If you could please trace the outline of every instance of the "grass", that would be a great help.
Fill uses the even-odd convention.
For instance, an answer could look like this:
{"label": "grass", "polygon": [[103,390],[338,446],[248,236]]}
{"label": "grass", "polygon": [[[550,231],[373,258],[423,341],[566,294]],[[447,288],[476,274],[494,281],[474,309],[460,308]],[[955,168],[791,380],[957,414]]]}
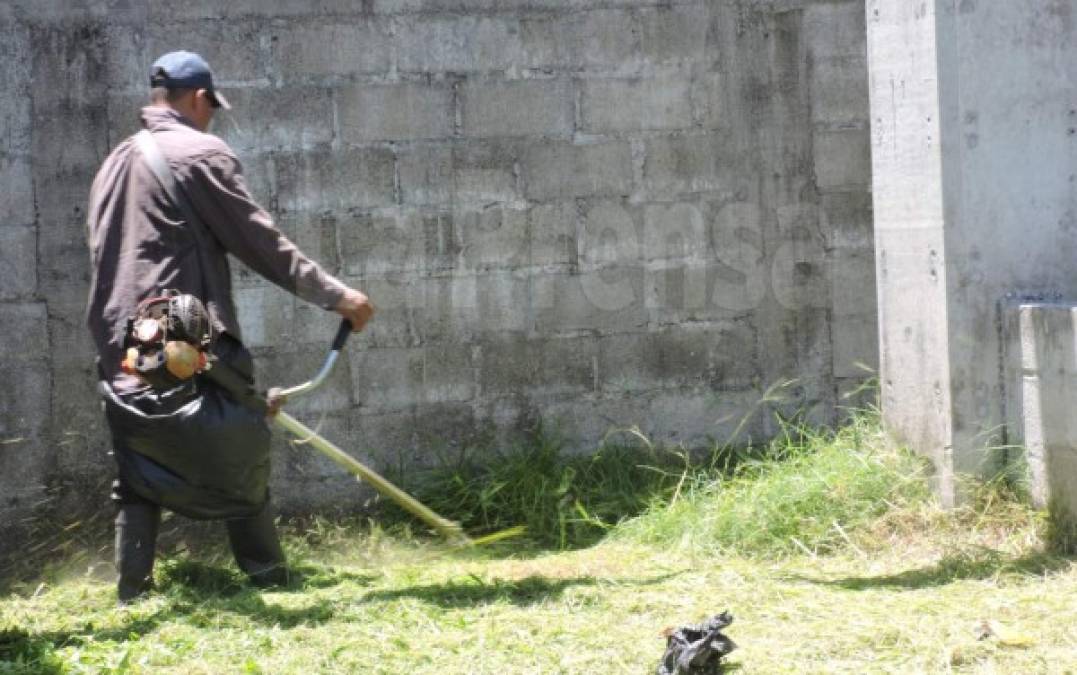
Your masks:
{"label": "grass", "polygon": [[[503,456],[529,470],[545,461],[547,488],[561,490],[565,467],[572,467],[570,489],[538,501],[542,491],[498,464],[483,474],[458,468],[455,497],[462,514],[493,527],[516,523],[524,506],[545,514],[535,520],[544,534],[466,552],[356,523],[316,521],[303,529],[287,528],[286,547],[299,575],[289,588],[263,592],[246,585],[220,548],[168,557],[157,568],[158,592],[130,607],[116,608],[107,565],[87,556],[49,569],[0,598],[0,672],[137,673],[652,673],[664,646],[661,630],[730,609],[736,622],[726,631],[738,644],[729,665],[741,673],[947,673],[1077,673],[1077,568],[1070,559],[1044,550],[1047,523],[1001,484],[981,485],[968,505],[943,512],[926,493],[923,463],[888,446],[869,417],[831,435],[793,427],[782,441],[759,450],[667,462],[652,448],[619,448],[609,456],[633,461],[618,468],[545,451],[537,457]],[[483,475],[507,482],[482,502]],[[635,472],[649,452],[661,470]],[[645,488],[628,501],[618,494],[634,484]],[[623,505],[629,517],[619,523],[615,508],[605,503]]]}

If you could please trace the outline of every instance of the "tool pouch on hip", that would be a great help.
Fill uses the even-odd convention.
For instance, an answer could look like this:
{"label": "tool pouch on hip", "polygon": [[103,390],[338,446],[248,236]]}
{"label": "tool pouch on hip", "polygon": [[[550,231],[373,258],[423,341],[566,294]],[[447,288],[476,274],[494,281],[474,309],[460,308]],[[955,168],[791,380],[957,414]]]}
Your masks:
{"label": "tool pouch on hip", "polygon": [[[106,381],[100,385],[121,479],[138,495],[182,515],[198,519],[249,517],[261,511],[267,498],[270,469],[270,433],[264,414],[244,404],[206,375],[197,375],[170,389],[162,391],[151,389],[131,395],[118,395]],[[214,349],[216,358],[228,364],[231,370],[254,382],[251,355],[240,342],[227,334],[221,334]]]}

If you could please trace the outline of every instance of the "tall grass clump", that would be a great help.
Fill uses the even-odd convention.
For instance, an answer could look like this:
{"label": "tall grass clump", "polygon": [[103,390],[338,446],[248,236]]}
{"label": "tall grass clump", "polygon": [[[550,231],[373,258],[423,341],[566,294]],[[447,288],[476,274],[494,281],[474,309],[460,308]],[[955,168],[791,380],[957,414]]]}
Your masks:
{"label": "tall grass clump", "polygon": [[876,414],[866,412],[855,415],[848,424],[836,430],[820,430],[786,423],[783,433],[761,448],[738,451],[739,461],[731,471],[704,470],[684,473],[682,486],[669,499],[653,504],[645,513],[619,526],[616,536],[667,547],[681,547],[705,554],[727,552],[745,555],[776,556],[797,552],[822,553],[852,544],[851,533],[866,527],[885,512],[932,499],[925,475],[928,466],[924,460],[890,447],[883,433]]}
{"label": "tall grass clump", "polygon": [[[471,534],[491,533],[523,525],[528,539],[536,546],[565,549],[593,544],[623,518],[639,514],[655,499],[670,494],[677,480],[675,472],[655,469],[675,458],[660,455],[648,447],[612,444],[604,444],[591,455],[567,454],[560,439],[549,433],[540,432],[527,442],[507,449],[476,452],[461,462],[402,477],[403,484],[421,501],[442,515],[459,522]],[[384,516],[391,521],[410,522],[403,513],[388,504]]]}

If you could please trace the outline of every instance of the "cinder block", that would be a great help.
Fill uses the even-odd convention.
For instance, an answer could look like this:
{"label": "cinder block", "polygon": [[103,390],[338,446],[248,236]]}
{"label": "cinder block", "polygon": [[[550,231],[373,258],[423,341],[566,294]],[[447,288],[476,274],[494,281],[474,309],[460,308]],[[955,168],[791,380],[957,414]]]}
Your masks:
{"label": "cinder block", "polygon": [[571,133],[573,128],[574,93],[570,82],[565,80],[518,80],[509,82],[468,82],[461,89],[464,134],[470,136],[488,137],[495,136],[565,136]]}
{"label": "cinder block", "polygon": [[866,189],[862,191],[824,194],[820,200],[820,226],[829,248],[845,248],[861,250],[873,250],[873,212],[872,197],[870,191]]}
{"label": "cinder block", "polygon": [[438,214],[424,212],[388,210],[365,214],[361,213],[343,215],[337,226],[342,265],[348,274],[378,275],[395,274],[416,274],[428,267],[426,245],[428,229],[437,227]]}
{"label": "cinder block", "polygon": [[595,340],[587,338],[554,338],[537,340],[520,338],[485,340],[481,346],[480,384],[484,396],[495,396],[509,394],[544,395],[588,392],[594,390],[594,366],[597,356]]}
{"label": "cinder block", "polygon": [[592,270],[613,266],[641,266],[643,251],[639,228],[640,215],[638,209],[632,208],[619,201],[600,201],[588,205],[582,210],[578,242],[579,262],[582,269]]}
{"label": "cinder block", "polygon": [[648,322],[644,301],[642,266],[622,267],[571,275],[554,273],[536,274],[531,281],[531,302],[536,331],[543,334],[584,331],[599,334],[640,331]]}
{"label": "cinder block", "polygon": [[391,476],[394,471],[399,475],[413,468],[402,462],[402,458],[416,446],[414,415],[414,410],[395,412],[378,411],[369,413],[363,406],[356,406],[347,414],[348,426],[346,451],[362,461],[371,463],[377,470],[385,472]]}
{"label": "cinder block", "polygon": [[354,349],[348,351],[348,361],[355,387],[355,402],[366,411],[391,410],[408,410],[423,399],[424,371],[424,349],[419,346],[398,348]]}
{"label": "cinder block", "polygon": [[492,16],[417,17],[399,23],[396,41],[398,52],[398,68],[404,72],[465,72],[509,69],[520,60],[519,21],[507,15]]}
{"label": "cinder block", "polygon": [[866,33],[866,18],[863,4],[854,2],[840,3],[812,3],[805,7],[803,13],[803,38],[808,46],[810,57],[816,60],[835,57],[865,57],[867,48]]}
{"label": "cinder block", "polygon": [[497,269],[514,269],[526,266],[529,260],[527,211],[501,207],[492,207],[480,211],[470,210],[457,210],[454,214],[454,222],[462,247],[459,269],[471,273]]}
{"label": "cinder block", "polygon": [[86,241],[86,196],[93,176],[80,172],[73,172],[63,176],[39,177],[36,188],[43,194],[51,194],[53,199],[38,202],[37,280],[39,292],[48,296],[54,293],[65,292],[84,296],[90,277],[90,263]]}
{"label": "cinder block", "polygon": [[813,136],[813,158],[815,170],[816,183],[821,190],[862,190],[871,184],[871,168],[869,134],[866,129],[834,131],[816,131]]}
{"label": "cinder block", "polygon": [[563,68],[580,68],[628,74],[638,71],[640,64],[640,29],[638,20],[630,11],[619,9],[592,9],[584,5],[581,11],[527,15],[520,22],[521,41],[526,65],[538,69]]}
{"label": "cinder block", "polygon": [[427,402],[448,402],[473,400],[478,391],[478,380],[477,349],[469,348],[451,342],[437,342],[423,345],[423,400]]}
{"label": "cinder block", "polygon": [[106,25],[103,21],[89,17],[72,17],[71,21],[31,23],[32,67],[32,91],[35,119],[39,116],[42,109],[55,105],[67,104],[64,113],[70,115],[74,108],[97,105],[102,107],[103,94],[108,88],[107,70],[110,53]]}
{"label": "cinder block", "polygon": [[684,128],[692,126],[692,115],[690,95],[690,83],[686,80],[661,78],[655,79],[612,80],[588,80],[583,82],[582,97],[582,109],[583,129],[588,132],[629,131]]}
{"label": "cinder block", "polygon": [[[83,184],[72,179],[88,174],[91,180],[109,151],[107,132],[107,109],[102,98],[91,105],[83,105],[74,100],[56,101],[51,100],[45,101],[34,100],[35,115],[32,156],[35,188],[40,190],[43,182],[49,182],[50,190],[61,190],[69,194],[80,194],[83,202],[89,191],[90,182]],[[56,138],[77,137],[81,139],[79,143],[57,143]],[[50,202],[61,201],[57,199],[41,200],[41,207],[46,209]],[[56,174],[68,174],[61,178]],[[55,197],[58,193],[48,193]]]}
{"label": "cinder block", "polygon": [[280,153],[273,156],[277,182],[277,203],[287,211],[304,211],[317,213],[326,210],[344,211],[363,207],[389,206],[394,204],[394,158],[391,149],[380,147],[344,148],[335,151],[323,146],[306,151]]}
{"label": "cinder block", "polygon": [[689,4],[660,6],[641,10],[639,14],[642,54],[647,61],[656,64],[698,63],[705,52],[707,33],[710,23],[710,14],[707,3],[694,2]]}
{"label": "cinder block", "polygon": [[422,468],[443,465],[458,458],[461,452],[478,447],[489,447],[496,433],[492,425],[476,416],[474,408],[468,403],[449,402],[423,404],[416,409],[413,423],[415,427],[415,445],[399,453],[402,466]]}
{"label": "cinder block", "polygon": [[668,199],[670,195],[703,192],[710,192],[733,197],[741,190],[748,191],[751,173],[744,170],[744,166],[750,166],[750,160],[729,145],[729,137],[719,132],[709,133],[651,138],[645,141],[645,159],[643,169],[643,184],[649,194]]}
{"label": "cinder block", "polygon": [[0,227],[31,224],[35,219],[35,207],[31,163],[28,157],[20,156],[5,156],[0,153]]}
{"label": "cinder block", "polygon": [[577,204],[567,201],[548,204],[537,204],[529,211],[529,238],[530,264],[535,267],[549,267],[554,266],[574,268],[578,265],[577,234]]}
{"label": "cinder block", "polygon": [[646,435],[668,444],[682,445],[688,448],[711,448],[715,443],[741,445],[773,435],[763,433],[765,407],[756,406],[761,394],[755,391],[716,392],[710,395],[696,390],[661,392],[646,395],[648,415],[641,427]]}
{"label": "cinder block", "polygon": [[452,204],[455,196],[454,183],[455,172],[453,147],[446,143],[419,143],[405,145],[399,149],[397,161],[401,194],[405,204],[420,206],[448,206]]}
{"label": "cinder block", "polygon": [[[37,435],[26,433],[16,435],[0,430],[0,437],[7,442],[0,444],[0,473],[3,477],[5,505],[4,513],[9,522],[5,523],[5,527],[14,525],[13,521],[32,516],[35,508],[50,498],[46,491],[49,470],[54,466],[55,445]],[[7,408],[0,408],[0,429],[7,429]],[[5,532],[6,552],[12,551],[14,543]]]}
{"label": "cinder block", "polygon": [[339,219],[336,213],[327,211],[319,212],[301,211],[282,215],[277,220],[277,225],[302,252],[322,266],[329,274],[338,275],[341,269],[338,241],[338,231]]}
{"label": "cinder block", "polygon": [[696,75],[693,79],[692,96],[696,119],[704,130],[730,129],[739,124],[743,124],[751,113],[744,111],[745,106],[731,86],[736,80],[734,75],[724,71],[706,71]]}
{"label": "cinder block", "polygon": [[790,310],[821,309],[830,305],[830,287],[826,252],[819,241],[802,233],[774,242],[771,246],[773,251],[770,264],[771,291],[774,297],[783,308]]}
{"label": "cinder block", "polygon": [[287,89],[248,88],[228,90],[227,94],[234,109],[214,122],[213,131],[237,150],[257,150],[309,148],[322,143],[327,143],[333,138],[333,120],[331,90],[312,87],[292,87]]}
{"label": "cinder block", "polygon": [[[31,438],[41,433],[45,425],[50,407],[50,387],[51,377],[49,369],[43,363],[23,364],[15,362],[7,366],[5,376],[6,386],[0,388],[0,440],[13,441],[22,438]],[[9,479],[5,473],[5,482]]]}
{"label": "cinder block", "polygon": [[12,300],[28,298],[37,292],[37,270],[36,229],[30,226],[0,226],[0,300]]}
{"label": "cinder block", "polygon": [[148,92],[151,66],[162,54],[181,49],[196,52],[206,59],[213,71],[215,82],[228,96],[237,85],[267,84],[266,56],[270,35],[262,21],[205,21],[194,24],[180,24],[152,21],[141,25],[138,30],[132,30],[131,26],[112,24],[105,28],[108,48],[107,81],[111,89],[126,92]]}
{"label": "cinder block", "polygon": [[392,59],[392,42],[388,22],[368,19],[346,21],[321,19],[314,22],[289,22],[273,29],[270,34],[269,50],[273,58],[273,72],[285,82],[306,77],[340,77],[358,74],[378,74],[388,72]]}
{"label": "cinder block", "polygon": [[448,86],[406,83],[390,85],[356,85],[340,89],[337,103],[342,137],[346,142],[359,143],[374,141],[445,138],[453,133],[452,92]]}
{"label": "cinder block", "polygon": [[31,59],[33,55],[29,32],[24,25],[5,20],[0,16],[0,47],[0,90],[7,93],[0,102],[0,154],[24,154],[31,150]]}
{"label": "cinder block", "polygon": [[455,191],[457,203],[473,203],[485,205],[494,202],[506,202],[518,199],[520,195],[517,183],[517,164],[519,160],[520,148],[515,142],[503,140],[459,142],[453,148],[453,171],[455,178]]}
{"label": "cinder block", "polygon": [[811,101],[813,123],[833,127],[866,127],[869,119],[868,75],[866,59],[859,56],[819,59],[811,62]]}
{"label": "cinder block", "polygon": [[[94,343],[86,324],[85,314],[87,282],[52,288],[48,295],[48,306],[49,314],[47,323],[49,359],[53,369],[59,371],[81,369],[91,369],[96,352]],[[90,375],[91,380],[97,375]]]}
{"label": "cinder block", "polygon": [[632,157],[628,143],[624,142],[578,145],[565,142],[548,142],[529,146],[524,153],[521,163],[526,195],[535,200],[547,200],[596,195],[624,196],[631,193],[633,180]]}
{"label": "cinder block", "polygon": [[518,272],[491,271],[487,273],[474,275],[459,275],[427,279],[422,282],[426,293],[424,317],[421,330],[423,340],[452,341],[459,343],[469,343],[489,333],[524,333],[529,327],[528,303],[529,283],[526,275]]}
{"label": "cinder block", "polygon": [[749,390],[758,374],[754,330],[745,322],[721,322],[694,326],[669,325],[647,333],[608,336],[598,340],[598,380],[602,389],[611,392],[642,391],[675,388],[701,388],[711,391]]}
{"label": "cinder block", "polygon": [[702,262],[710,259],[710,246],[705,211],[699,204],[683,201],[670,204],[647,204],[643,211],[643,230],[641,258],[647,260],[691,260]]}
{"label": "cinder block", "polygon": [[875,316],[877,309],[877,297],[875,291],[875,262],[873,250],[840,249],[830,253],[831,258],[829,266],[830,276],[830,294],[833,304],[832,309],[834,316]]}
{"label": "cinder block", "polygon": [[840,378],[867,378],[879,369],[879,357],[878,319],[874,311],[857,314],[834,315],[831,328],[833,363],[832,376]]}
{"label": "cinder block", "polygon": [[7,361],[24,363],[28,361],[47,358],[49,351],[47,326],[48,313],[46,304],[42,302],[22,303],[0,302],[0,324],[4,329],[4,334],[9,338],[4,342],[3,354]]}

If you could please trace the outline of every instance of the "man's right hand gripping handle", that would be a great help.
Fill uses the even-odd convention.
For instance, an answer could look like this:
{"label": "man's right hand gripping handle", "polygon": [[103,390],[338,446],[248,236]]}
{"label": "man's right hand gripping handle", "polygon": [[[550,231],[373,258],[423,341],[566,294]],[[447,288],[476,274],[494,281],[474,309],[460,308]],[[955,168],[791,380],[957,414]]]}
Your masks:
{"label": "man's right hand gripping handle", "polygon": [[354,332],[360,332],[373,315],[375,311],[374,307],[367,296],[358,290],[347,288],[334,309],[340,315],[351,322]]}

